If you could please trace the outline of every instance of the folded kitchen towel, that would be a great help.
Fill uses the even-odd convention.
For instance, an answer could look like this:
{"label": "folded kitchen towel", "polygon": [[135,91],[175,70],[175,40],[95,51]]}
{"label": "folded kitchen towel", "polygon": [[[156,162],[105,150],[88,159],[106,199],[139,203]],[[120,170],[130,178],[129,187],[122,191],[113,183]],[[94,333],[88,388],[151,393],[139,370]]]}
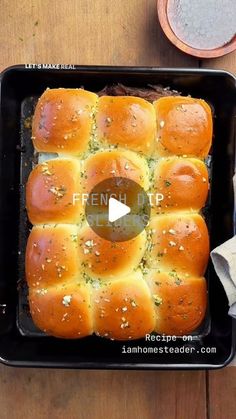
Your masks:
{"label": "folded kitchen towel", "polygon": [[[236,236],[235,236],[224,243],[213,250],[212,249],[211,255],[212,261],[216,272],[224,288],[227,295],[230,308],[229,309],[229,313],[232,317],[236,318]],[[233,179],[234,187],[234,195],[236,199],[236,174]]]}

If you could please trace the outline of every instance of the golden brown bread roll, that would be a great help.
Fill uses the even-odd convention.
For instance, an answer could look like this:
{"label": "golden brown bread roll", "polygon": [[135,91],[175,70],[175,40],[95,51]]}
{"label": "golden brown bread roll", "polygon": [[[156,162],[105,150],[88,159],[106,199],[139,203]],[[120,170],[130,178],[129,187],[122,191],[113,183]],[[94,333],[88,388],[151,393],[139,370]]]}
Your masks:
{"label": "golden brown bread roll", "polygon": [[[103,194],[105,197],[112,193],[116,199],[121,200],[130,207],[138,209],[137,195],[140,190],[140,186],[147,191],[149,187],[149,180],[150,174],[148,165],[146,159],[134,152],[120,149],[110,150],[102,151],[90,156],[82,162],[81,185],[81,190],[88,195],[96,185],[96,194]],[[104,200],[103,210],[105,213],[106,209],[105,202]],[[103,182],[109,179],[113,179],[114,181]],[[135,183],[131,184],[130,180]]]}
{"label": "golden brown bread roll", "polygon": [[134,238],[126,241],[114,242],[99,237],[89,226],[85,226],[79,231],[78,238],[78,258],[84,270],[90,277],[108,279],[115,278],[129,274],[138,267],[145,252],[146,248],[146,232],[145,230],[140,234]]}
{"label": "golden brown bread roll", "polygon": [[155,317],[154,304],[152,300],[150,291],[140,272],[134,272],[128,276],[121,278],[117,277],[117,279],[109,283],[103,284],[99,288],[93,289],[93,301],[94,327],[95,333],[101,336],[113,339],[120,340],[137,339],[142,337],[154,330],[155,326]]}
{"label": "golden brown bread roll", "polygon": [[97,95],[83,89],[61,89],[47,89],[39,99],[34,114],[32,126],[32,138],[35,149],[40,152],[59,153],[77,155],[87,151],[93,124],[93,116],[97,101]]}
{"label": "golden brown bread roll", "polygon": [[75,225],[57,224],[59,225],[42,225],[34,226],[29,236],[27,244],[25,266],[26,264],[26,276],[29,287],[41,288],[47,286],[51,286],[63,283],[66,281],[78,278],[80,274],[80,264],[78,258],[78,227]]}
{"label": "golden brown bread roll", "polygon": [[80,186],[80,176],[81,170],[79,161],[72,158],[58,159],[50,160],[36,166],[30,174],[26,187],[26,205],[30,221],[34,224],[47,223],[79,223],[82,216],[82,199],[74,201],[72,195],[81,193]]}
{"label": "golden brown bread roll", "polygon": [[29,299],[31,315],[32,315],[34,323],[47,334],[62,338],[79,338],[93,334],[93,318],[90,301],[90,289],[89,284],[74,280],[73,282],[66,281],[60,285],[56,285],[45,288],[30,288]]}
{"label": "golden brown bread roll", "polygon": [[175,97],[164,97],[154,102],[154,107],[156,112],[157,122],[157,130],[156,155],[162,156],[167,155],[184,155],[202,158],[206,157],[211,147],[212,137],[212,115],[210,106],[203,100],[186,97],[177,96]]}
{"label": "golden brown bread roll", "polygon": [[159,200],[158,207],[156,204],[154,210],[156,214],[160,213],[171,212],[178,210],[185,210],[189,211],[194,210],[199,211],[205,204],[207,198],[209,186],[208,173],[206,165],[200,160],[191,158],[171,157],[160,159],[156,165],[154,177],[154,190],[158,193],[163,194],[163,200]]}
{"label": "golden brown bread roll", "polygon": [[105,145],[109,145],[118,146],[148,155],[148,156],[152,154],[154,146],[156,131],[156,126],[155,113],[152,104],[141,98],[130,96],[118,96],[114,97],[108,96],[103,96],[99,98],[98,105],[98,111],[96,116],[98,139]]}
{"label": "golden brown bread roll", "polygon": [[110,178],[121,177],[130,179],[137,183],[146,190],[149,188],[149,170],[148,165],[145,159],[136,153],[126,150],[118,149],[116,150],[108,150],[97,153],[88,157],[82,164],[82,190],[87,193],[90,193],[91,191],[98,183]]}
{"label": "golden brown bread roll", "polygon": [[[138,97],[101,97],[98,102],[96,94],[79,89],[52,89],[45,92],[37,104],[33,122],[33,142],[37,151],[65,154],[68,158],[58,158],[36,166],[30,175],[26,190],[27,208],[30,220],[34,225],[28,239],[26,254],[26,277],[29,287],[29,300],[32,317],[36,325],[47,334],[63,338],[79,338],[94,333],[107,338],[121,340],[138,339],[153,331],[173,335],[181,335],[193,332],[201,323],[205,314],[207,302],[206,282],[204,277],[209,255],[209,237],[205,221],[199,213],[206,201],[209,183],[207,169],[202,160],[211,148],[212,120],[210,108],[203,100],[180,97],[161,98],[153,105]],[[85,208],[78,199],[71,206],[73,193],[89,193],[101,180],[122,177],[135,181],[150,193],[162,193],[165,197],[153,208],[149,227],[133,239],[119,242],[116,236],[117,232],[112,232],[110,241],[100,237],[84,222]]]}
{"label": "golden brown bread roll", "polygon": [[151,272],[148,282],[155,303],[156,319],[155,331],[160,334],[175,335],[184,335],[189,333],[198,328],[202,322],[205,314],[207,303],[206,281],[204,277],[190,276],[185,276],[184,274],[180,274],[173,270],[169,272]]}
{"label": "golden brown bread roll", "polygon": [[151,220],[149,225],[150,241],[150,249],[147,258],[148,266],[152,268],[167,269],[171,270],[174,269],[178,271],[187,273],[191,275],[200,276],[204,275],[207,266],[209,255],[209,237],[207,227],[204,220],[200,215],[195,213],[191,214],[176,213],[169,215],[157,216]]}

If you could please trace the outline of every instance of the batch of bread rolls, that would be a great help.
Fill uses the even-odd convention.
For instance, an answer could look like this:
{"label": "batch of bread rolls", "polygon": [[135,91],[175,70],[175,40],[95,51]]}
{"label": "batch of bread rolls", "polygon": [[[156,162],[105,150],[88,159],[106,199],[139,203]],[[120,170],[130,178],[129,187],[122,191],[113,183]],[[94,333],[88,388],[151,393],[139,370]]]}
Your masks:
{"label": "batch of bread rolls", "polygon": [[[83,89],[69,89],[60,88],[46,90],[39,99],[34,114],[32,128],[32,138],[35,151],[45,156],[44,161],[36,165],[30,174],[26,188],[26,205],[29,219],[33,226],[28,239],[26,254],[26,277],[29,288],[29,300],[31,315],[36,326],[46,334],[61,338],[81,338],[92,334],[114,340],[131,340],[141,338],[152,332],[180,336],[194,332],[202,323],[205,315],[207,302],[207,288],[204,276],[209,259],[209,236],[206,224],[201,212],[207,199],[209,186],[208,172],[204,161],[211,147],[212,137],[212,116],[210,107],[204,100],[178,96],[164,97],[152,103],[135,96],[100,96]],[[112,242],[96,235],[87,222],[83,202],[73,202],[73,193],[89,192],[99,182],[112,176],[129,178],[140,184],[146,192],[163,193],[163,200],[152,206],[150,221],[142,233],[127,241]],[[57,157],[47,159],[54,152]]]}

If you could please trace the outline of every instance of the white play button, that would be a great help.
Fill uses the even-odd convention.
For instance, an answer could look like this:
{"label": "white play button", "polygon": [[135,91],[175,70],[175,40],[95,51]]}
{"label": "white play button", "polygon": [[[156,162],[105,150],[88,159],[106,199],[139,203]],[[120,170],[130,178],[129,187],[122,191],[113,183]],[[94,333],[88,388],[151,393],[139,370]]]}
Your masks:
{"label": "white play button", "polygon": [[86,219],[90,227],[99,237],[112,242],[120,242],[130,240],[140,234],[147,225],[149,221],[151,208],[148,195],[142,187],[131,179],[119,177],[112,177],[99,182],[89,193],[85,209]]}
{"label": "white play button", "polygon": [[130,207],[111,197],[112,198],[109,198],[108,217],[109,222],[114,222],[117,220],[130,213],[131,211]]}

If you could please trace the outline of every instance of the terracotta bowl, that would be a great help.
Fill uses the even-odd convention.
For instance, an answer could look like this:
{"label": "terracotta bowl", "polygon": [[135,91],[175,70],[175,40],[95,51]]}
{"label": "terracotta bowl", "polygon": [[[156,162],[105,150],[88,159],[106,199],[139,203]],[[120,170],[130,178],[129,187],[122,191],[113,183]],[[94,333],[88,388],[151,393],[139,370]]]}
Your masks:
{"label": "terracotta bowl", "polygon": [[168,19],[167,10],[167,6],[168,0],[157,0],[157,11],[160,24],[165,34],[170,41],[178,48],[184,52],[193,56],[204,58],[210,58],[219,57],[228,54],[236,49],[236,36],[228,43],[220,47],[214,49],[208,50],[194,48],[188,45],[182,41],[176,36],[171,27]]}

